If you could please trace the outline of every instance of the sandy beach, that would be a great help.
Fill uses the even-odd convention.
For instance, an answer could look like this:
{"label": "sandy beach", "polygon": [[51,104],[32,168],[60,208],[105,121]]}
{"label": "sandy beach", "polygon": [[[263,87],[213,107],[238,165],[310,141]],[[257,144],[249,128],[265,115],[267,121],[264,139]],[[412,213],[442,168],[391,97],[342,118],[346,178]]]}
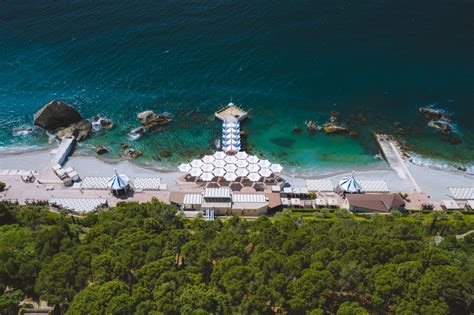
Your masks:
{"label": "sandy beach", "polygon": [[[176,180],[181,174],[177,171],[166,171],[144,167],[127,160],[119,161],[107,161],[95,156],[79,154],[76,153],[69,157],[66,166],[71,166],[75,168],[81,177],[92,176],[111,176],[116,168],[119,173],[125,174],[131,178],[140,177],[160,177],[163,183],[167,184],[169,190],[179,190]],[[405,160],[407,167],[422,191],[435,200],[448,199],[447,192],[447,187],[474,187],[474,176],[458,172],[437,170],[426,167],[415,165]],[[35,170],[41,173],[48,169],[50,164],[50,157],[49,148],[31,151],[7,152],[0,152],[0,169],[16,169]],[[365,169],[355,170],[357,179],[362,180],[384,180],[391,192],[413,192],[413,187],[407,180],[399,177],[397,172],[387,166],[369,170]],[[291,186],[305,186],[305,180],[311,178],[330,179],[335,186],[342,177],[352,175],[347,171],[336,170],[316,176],[307,177],[287,175],[283,172],[282,176]]]}

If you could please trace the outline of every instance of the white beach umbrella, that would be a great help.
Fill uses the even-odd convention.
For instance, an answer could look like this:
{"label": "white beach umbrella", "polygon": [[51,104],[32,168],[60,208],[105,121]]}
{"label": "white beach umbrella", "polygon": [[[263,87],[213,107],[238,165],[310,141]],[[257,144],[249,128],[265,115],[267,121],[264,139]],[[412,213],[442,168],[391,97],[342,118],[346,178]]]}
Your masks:
{"label": "white beach umbrella", "polygon": [[212,180],[214,176],[213,174],[209,172],[207,172],[203,173],[200,177],[203,181],[210,181]]}
{"label": "white beach umbrella", "polygon": [[227,163],[231,164],[235,164],[237,162],[237,158],[235,156],[229,155],[225,157],[224,160]]}
{"label": "white beach umbrella", "polygon": [[260,170],[260,166],[259,168],[258,164],[249,164],[247,167],[247,169],[251,172],[258,172]]}
{"label": "white beach umbrella", "polygon": [[224,176],[225,172],[226,173],[224,169],[222,168],[215,168],[212,173],[213,173],[213,175],[217,177],[221,177]]}
{"label": "white beach umbrella", "polygon": [[204,164],[201,160],[197,159],[195,159],[189,164],[194,168],[199,168]]}
{"label": "white beach umbrella", "polygon": [[259,180],[261,176],[257,173],[253,172],[251,172],[247,177],[249,180],[255,182]]}
{"label": "white beach umbrella", "polygon": [[246,152],[242,151],[238,152],[235,156],[238,158],[236,159],[242,160],[246,160],[248,156],[248,154]]}
{"label": "white beach umbrella", "polygon": [[179,165],[178,168],[180,172],[186,173],[190,171],[192,167],[191,166],[189,163],[183,163]]}
{"label": "white beach umbrella", "polygon": [[213,156],[216,160],[220,159],[224,159],[226,155],[225,153],[221,151],[218,151],[214,153]]}
{"label": "white beach umbrella", "polygon": [[283,169],[283,167],[279,164],[271,164],[270,167],[269,167],[272,172],[276,173],[280,173]]}
{"label": "white beach umbrella", "polygon": [[240,177],[244,177],[248,175],[249,173],[249,171],[245,168],[238,168],[235,173]]}
{"label": "white beach umbrella", "polygon": [[237,162],[235,164],[240,168],[245,168],[250,164],[245,160],[237,160]]}
{"label": "white beach umbrella", "polygon": [[206,163],[211,163],[215,160],[214,156],[210,155],[205,155],[202,159],[203,162]]}
{"label": "white beach umbrella", "polygon": [[263,177],[269,177],[272,173],[270,169],[266,168],[262,168],[258,173]]}
{"label": "white beach umbrella", "polygon": [[222,168],[223,167],[227,164],[226,163],[224,160],[220,159],[221,160],[215,160],[212,164],[216,167]]}
{"label": "white beach umbrella", "polygon": [[247,157],[247,161],[250,163],[257,163],[259,162],[259,158],[254,155],[250,155]]}
{"label": "white beach umbrella", "polygon": [[345,192],[354,193],[360,193],[362,189],[361,185],[360,184],[354,177],[354,170],[351,177],[344,177],[340,180],[339,185],[341,189]]}
{"label": "white beach umbrella", "polygon": [[213,164],[209,163],[205,163],[201,168],[203,171],[204,172],[212,172],[214,170],[215,166]]}
{"label": "white beach umbrella", "polygon": [[237,170],[237,166],[234,164],[227,164],[224,166],[224,170],[228,173],[232,173],[236,171]]}
{"label": "white beach umbrella", "polygon": [[232,181],[236,180],[237,176],[238,177],[235,173],[231,172],[228,172],[230,173],[226,173],[224,176],[224,179],[228,181]]}
{"label": "white beach umbrella", "polygon": [[265,160],[260,160],[258,163],[260,167],[264,168],[268,168],[271,164],[269,161],[264,159]]}
{"label": "white beach umbrella", "polygon": [[192,168],[189,172],[190,175],[194,177],[199,176],[204,172],[200,169],[202,168]]}

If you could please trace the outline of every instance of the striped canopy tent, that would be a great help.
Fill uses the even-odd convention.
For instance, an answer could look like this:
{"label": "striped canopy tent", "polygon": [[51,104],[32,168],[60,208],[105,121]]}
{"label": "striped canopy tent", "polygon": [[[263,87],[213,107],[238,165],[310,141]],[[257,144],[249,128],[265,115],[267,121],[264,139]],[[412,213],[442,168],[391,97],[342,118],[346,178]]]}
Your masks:
{"label": "striped canopy tent", "polygon": [[130,187],[129,184],[129,180],[127,176],[123,174],[118,174],[116,170],[113,171],[115,171],[115,175],[108,180],[107,185],[111,192],[116,195],[121,195],[127,193]]}
{"label": "striped canopy tent", "polygon": [[179,171],[183,173],[186,173],[190,171],[192,167],[191,166],[189,163],[183,163],[178,166]]}
{"label": "striped canopy tent", "polygon": [[339,185],[340,189],[344,192],[351,193],[359,193],[362,191],[362,187],[359,182],[355,179],[354,175],[354,171],[353,171],[351,176],[349,177],[344,177],[340,180]]}

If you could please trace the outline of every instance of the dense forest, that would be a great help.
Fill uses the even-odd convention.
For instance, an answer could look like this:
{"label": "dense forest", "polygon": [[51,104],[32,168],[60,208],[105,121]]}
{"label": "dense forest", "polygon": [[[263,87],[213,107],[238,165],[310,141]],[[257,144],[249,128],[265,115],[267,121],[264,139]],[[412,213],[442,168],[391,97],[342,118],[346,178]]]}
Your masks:
{"label": "dense forest", "polygon": [[[301,314],[468,314],[473,311],[474,273],[474,238],[472,234],[460,240],[455,235],[474,229],[473,223],[465,220],[452,221],[434,220],[429,222],[409,220],[391,215],[379,216],[366,220],[343,216],[336,219],[301,220],[289,213],[249,220],[235,218],[214,221],[190,220],[176,214],[176,208],[153,201],[147,204],[123,203],[112,209],[89,215],[82,219],[50,213],[41,207],[0,205],[0,314],[17,314],[17,303],[25,297],[46,300],[68,314],[265,314],[278,313]],[[441,240],[435,246],[435,237]]]}

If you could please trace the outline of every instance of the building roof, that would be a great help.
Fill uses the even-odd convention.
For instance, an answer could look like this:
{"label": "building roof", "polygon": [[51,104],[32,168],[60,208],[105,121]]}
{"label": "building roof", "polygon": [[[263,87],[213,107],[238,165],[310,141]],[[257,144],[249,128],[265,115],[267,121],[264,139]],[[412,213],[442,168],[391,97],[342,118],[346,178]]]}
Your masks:
{"label": "building roof", "polygon": [[232,202],[235,203],[265,203],[267,202],[266,197],[264,194],[240,194],[234,193],[232,196]]}
{"label": "building roof", "polygon": [[204,198],[230,198],[231,196],[231,190],[227,187],[223,187],[219,188],[206,188],[204,194]]}
{"label": "building roof", "polygon": [[455,200],[442,200],[441,204],[446,208],[444,209],[451,210],[457,210],[462,209],[457,203]]}
{"label": "building roof", "polygon": [[463,200],[474,199],[474,187],[450,187],[449,189],[448,187],[449,193],[449,195],[456,200]]}
{"label": "building roof", "polygon": [[360,180],[360,184],[363,192],[377,193],[388,192],[389,192],[388,186],[387,185],[385,181],[379,180]]}
{"label": "building roof", "polygon": [[188,205],[197,205],[202,203],[202,198],[203,200],[202,194],[198,193],[187,193],[184,195],[183,204]]}
{"label": "building roof", "polygon": [[388,212],[393,209],[396,209],[404,205],[404,201],[399,194],[392,193],[390,194],[364,194],[348,195],[346,196],[350,206],[352,207],[361,208],[374,211],[381,212]]}

